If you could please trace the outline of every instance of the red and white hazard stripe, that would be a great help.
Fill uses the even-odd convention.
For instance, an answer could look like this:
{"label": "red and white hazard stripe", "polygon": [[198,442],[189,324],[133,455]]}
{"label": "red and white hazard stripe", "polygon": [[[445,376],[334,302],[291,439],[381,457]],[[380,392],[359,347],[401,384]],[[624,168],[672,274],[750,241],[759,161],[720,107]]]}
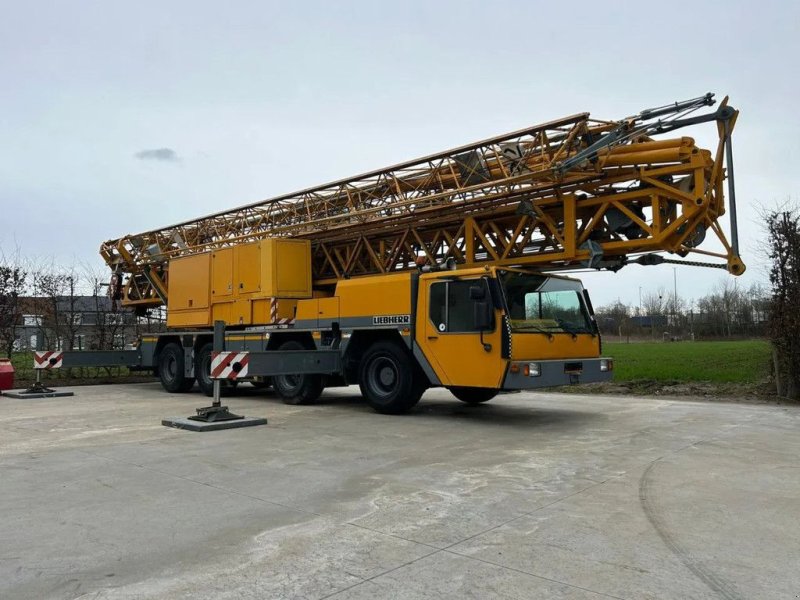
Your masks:
{"label": "red and white hazard stripe", "polygon": [[210,373],[211,379],[235,379],[247,377],[248,372],[249,352],[222,351],[224,352],[213,352]]}
{"label": "red and white hazard stripe", "polygon": [[57,351],[36,351],[34,354],[34,369],[50,369],[61,368],[63,364],[63,352]]}
{"label": "red and white hazard stripe", "polygon": [[271,311],[270,317],[271,319],[271,324],[286,325],[293,324],[295,319],[287,318],[278,318],[278,298],[272,298],[270,307]]}

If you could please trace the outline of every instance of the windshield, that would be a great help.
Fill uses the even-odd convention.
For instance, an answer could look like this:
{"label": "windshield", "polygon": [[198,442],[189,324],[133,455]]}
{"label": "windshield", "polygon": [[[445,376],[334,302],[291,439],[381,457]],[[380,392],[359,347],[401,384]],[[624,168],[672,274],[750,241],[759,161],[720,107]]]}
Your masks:
{"label": "windshield", "polygon": [[582,288],[579,282],[562,279],[511,271],[500,272],[498,278],[502,286],[509,312],[510,322],[512,331],[550,334],[561,333],[592,333],[593,329],[582,296]]}

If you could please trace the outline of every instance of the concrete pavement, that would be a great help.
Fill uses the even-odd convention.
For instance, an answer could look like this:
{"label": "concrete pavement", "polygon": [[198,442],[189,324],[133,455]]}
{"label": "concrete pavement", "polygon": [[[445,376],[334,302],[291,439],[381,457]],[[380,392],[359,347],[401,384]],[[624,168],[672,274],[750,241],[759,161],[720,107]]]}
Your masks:
{"label": "concrete pavement", "polygon": [[376,415],[358,397],[356,388],[328,390],[317,406],[285,406],[267,392],[226,399],[234,412],[269,418],[268,426],[195,434],[160,426],[161,417],[190,414],[207,400],[197,394],[168,395],[156,384],[80,387],[73,398],[22,400],[0,398],[0,598],[350,598],[752,599],[800,597],[800,408],[691,402],[668,399],[531,394],[502,395],[482,406],[466,406],[441,390],[427,392],[414,414],[400,417]]}

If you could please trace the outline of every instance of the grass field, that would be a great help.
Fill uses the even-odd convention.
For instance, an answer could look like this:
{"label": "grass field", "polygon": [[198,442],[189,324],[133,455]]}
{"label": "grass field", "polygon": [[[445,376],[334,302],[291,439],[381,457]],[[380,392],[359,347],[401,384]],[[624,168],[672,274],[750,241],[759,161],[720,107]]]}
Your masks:
{"label": "grass field", "polygon": [[620,382],[643,380],[667,382],[699,382],[756,384],[765,380],[769,373],[770,347],[766,341],[758,340],[740,341],[694,342],[641,342],[625,343],[603,342],[603,354],[614,358],[615,381]]}

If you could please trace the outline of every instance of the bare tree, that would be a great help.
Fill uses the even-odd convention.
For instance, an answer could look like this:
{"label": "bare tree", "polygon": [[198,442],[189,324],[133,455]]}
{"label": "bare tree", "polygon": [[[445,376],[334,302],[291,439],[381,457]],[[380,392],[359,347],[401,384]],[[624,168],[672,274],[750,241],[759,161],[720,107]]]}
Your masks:
{"label": "bare tree", "polygon": [[22,322],[23,317],[20,303],[25,291],[28,273],[20,264],[18,251],[11,259],[0,253],[0,343],[2,347],[2,352],[10,359],[17,337],[17,331]]}
{"label": "bare tree", "polygon": [[32,272],[32,282],[31,289],[37,308],[36,312],[41,313],[38,321],[39,333],[45,347],[52,349],[61,348],[63,343],[63,332],[61,328],[62,320],[59,299],[63,294],[64,288],[64,283],[60,275],[56,273],[54,265],[37,265]]}
{"label": "bare tree", "polygon": [[603,334],[619,335],[620,339],[629,331],[630,314],[631,310],[629,306],[625,304],[618,299],[613,305],[598,308],[596,315],[596,320]]}
{"label": "bare tree", "polygon": [[71,349],[80,347],[79,338],[80,331],[83,325],[84,312],[80,303],[79,281],[74,268],[68,270],[62,269],[58,274],[63,283],[64,294],[57,300],[59,304],[60,316],[62,320],[61,329],[64,335],[65,349]]}
{"label": "bare tree", "polygon": [[88,265],[83,265],[83,278],[90,295],[89,303],[92,314],[92,334],[91,348],[100,350],[121,349],[124,345],[124,335],[127,324],[133,320],[133,316],[127,311],[117,310],[114,302],[109,296],[108,292],[107,273],[105,269],[98,269]]}
{"label": "bare tree", "polygon": [[717,292],[721,300],[721,305],[722,315],[725,325],[725,329],[727,337],[731,337],[732,333],[732,326],[736,309],[741,303],[738,287],[736,282],[726,277],[720,281],[717,286]]}
{"label": "bare tree", "polygon": [[662,287],[655,292],[648,292],[643,295],[643,307],[645,315],[649,318],[650,324],[651,337],[656,337],[656,324],[663,322],[666,314],[667,306],[666,294],[665,289]]}
{"label": "bare tree", "polygon": [[81,294],[81,282],[74,267],[64,267],[57,265],[52,258],[31,263],[29,270],[31,277],[30,289],[32,296],[31,301],[36,313],[40,316],[39,332],[47,349],[71,349],[74,345],[81,326],[81,308],[79,304],[79,298]]}
{"label": "bare tree", "polygon": [[622,336],[638,328],[637,335],[645,335],[650,331],[655,338],[656,328],[669,326],[669,331],[673,338],[690,337],[694,339],[695,335],[704,338],[743,336],[766,336],[770,301],[769,292],[757,283],[746,289],[736,283],[728,276],[718,281],[711,292],[695,300],[690,301],[672,292],[666,293],[663,288],[643,294],[642,299],[643,315],[632,316],[639,312],[620,301],[597,309],[597,321],[603,333]]}
{"label": "bare tree", "polygon": [[766,223],[768,232],[769,256],[772,262],[770,270],[770,280],[772,288],[772,299],[770,309],[770,336],[773,348],[773,360],[777,391],[779,395],[793,399],[800,399],[800,210],[793,208],[789,210],[773,211],[766,215]]}
{"label": "bare tree", "polygon": [[668,303],[665,290],[662,286],[661,288],[654,292],[646,292],[643,297],[643,309],[646,315],[652,315],[661,316],[665,315]]}

